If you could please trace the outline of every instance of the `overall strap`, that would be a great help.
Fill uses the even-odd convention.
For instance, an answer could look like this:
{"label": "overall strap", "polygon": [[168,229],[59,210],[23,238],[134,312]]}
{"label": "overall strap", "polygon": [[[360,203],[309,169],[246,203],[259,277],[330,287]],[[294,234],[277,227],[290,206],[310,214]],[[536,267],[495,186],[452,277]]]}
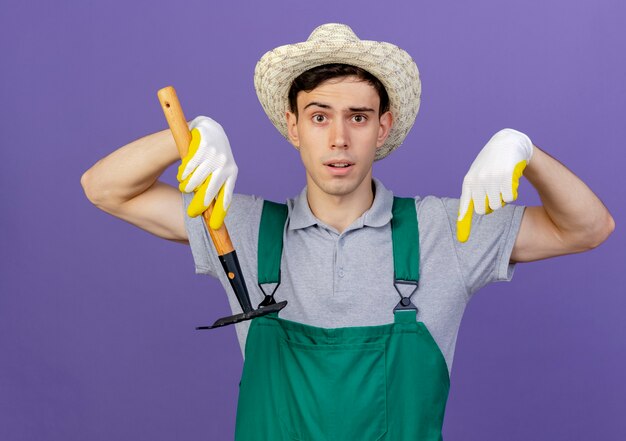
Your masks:
{"label": "overall strap", "polygon": [[273,202],[265,200],[264,203],[259,230],[258,243],[258,281],[259,285],[271,283],[280,284],[280,268],[283,245],[283,234],[288,212],[287,205]]}
{"label": "overall strap", "polygon": [[394,197],[392,212],[393,217],[391,221],[394,263],[395,281],[407,281],[417,283],[419,280],[419,260],[420,258],[418,224],[416,212],[415,201],[413,198],[406,198]]}
{"label": "overall strap", "polygon": [[[397,321],[401,319],[415,320],[417,307],[411,302],[411,298],[418,288],[420,269],[419,230],[414,198],[406,198],[394,197],[391,222],[394,263],[394,286],[401,298],[399,303],[394,309],[394,313],[401,311],[413,311],[410,318],[405,314],[394,314]],[[400,289],[400,285],[409,285],[413,287],[407,297]]]}

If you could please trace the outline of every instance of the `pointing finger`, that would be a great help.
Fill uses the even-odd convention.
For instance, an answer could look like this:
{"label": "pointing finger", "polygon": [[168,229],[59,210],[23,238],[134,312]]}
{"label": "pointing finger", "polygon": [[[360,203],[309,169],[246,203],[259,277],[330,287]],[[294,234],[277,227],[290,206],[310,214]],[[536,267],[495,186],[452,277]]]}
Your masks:
{"label": "pointing finger", "polygon": [[465,242],[469,239],[472,220],[474,209],[474,205],[473,200],[470,199],[468,208],[465,213],[463,217],[457,220],[457,240],[460,242]]}

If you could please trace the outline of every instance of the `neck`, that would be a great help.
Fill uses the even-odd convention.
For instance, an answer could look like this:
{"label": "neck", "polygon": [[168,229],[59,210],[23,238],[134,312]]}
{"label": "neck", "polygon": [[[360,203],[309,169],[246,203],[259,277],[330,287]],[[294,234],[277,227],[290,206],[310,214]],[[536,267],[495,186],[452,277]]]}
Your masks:
{"label": "neck", "polygon": [[309,206],[314,216],[326,224],[333,227],[340,233],[342,232],[372,206],[374,198],[374,184],[370,175],[369,179],[364,180],[364,184],[354,191],[347,195],[334,195],[325,193],[313,185],[307,185],[307,197]]}

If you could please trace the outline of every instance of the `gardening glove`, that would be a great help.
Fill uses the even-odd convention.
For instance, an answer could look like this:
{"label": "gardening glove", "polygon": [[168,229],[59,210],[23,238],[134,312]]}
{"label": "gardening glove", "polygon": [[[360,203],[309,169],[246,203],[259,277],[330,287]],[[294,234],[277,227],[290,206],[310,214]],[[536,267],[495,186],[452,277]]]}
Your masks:
{"label": "gardening glove", "polygon": [[488,214],[510,202],[517,199],[518,193],[519,180],[525,168],[530,161],[534,150],[532,142],[527,135],[512,129],[503,129],[495,134],[483,148],[472,164],[464,179],[460,201],[457,223],[457,238],[461,243],[469,239],[472,218],[474,209],[480,215]]}
{"label": "gardening glove", "polygon": [[213,229],[219,229],[222,225],[231,201],[238,172],[238,168],[233,157],[228,139],[221,125],[209,117],[199,116],[189,124],[192,137],[187,155],[183,158],[178,170],[177,178],[180,183],[179,190],[186,193],[195,192],[194,196],[186,211],[190,217],[195,217],[203,213],[218,195],[210,217],[209,226]]}

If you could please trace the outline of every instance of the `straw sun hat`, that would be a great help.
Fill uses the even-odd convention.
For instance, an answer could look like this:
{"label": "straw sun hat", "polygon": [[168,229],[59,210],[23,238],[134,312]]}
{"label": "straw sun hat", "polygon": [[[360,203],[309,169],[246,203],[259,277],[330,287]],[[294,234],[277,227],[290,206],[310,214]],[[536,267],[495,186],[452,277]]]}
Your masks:
{"label": "straw sun hat", "polygon": [[281,46],[266,53],[258,62],[255,69],[254,83],[258,98],[268,117],[283,136],[288,139],[288,134],[285,113],[289,110],[288,93],[294,79],[307,70],[325,64],[339,63],[351,65],[364,69],[379,79],[387,91],[394,122],[385,144],[376,153],[376,160],[384,158],[402,143],[414,123],[420,104],[421,85],[417,66],[409,54],[395,45],[384,42],[361,40],[357,37],[349,26],[341,24],[325,24],[316,28],[305,42]]}

